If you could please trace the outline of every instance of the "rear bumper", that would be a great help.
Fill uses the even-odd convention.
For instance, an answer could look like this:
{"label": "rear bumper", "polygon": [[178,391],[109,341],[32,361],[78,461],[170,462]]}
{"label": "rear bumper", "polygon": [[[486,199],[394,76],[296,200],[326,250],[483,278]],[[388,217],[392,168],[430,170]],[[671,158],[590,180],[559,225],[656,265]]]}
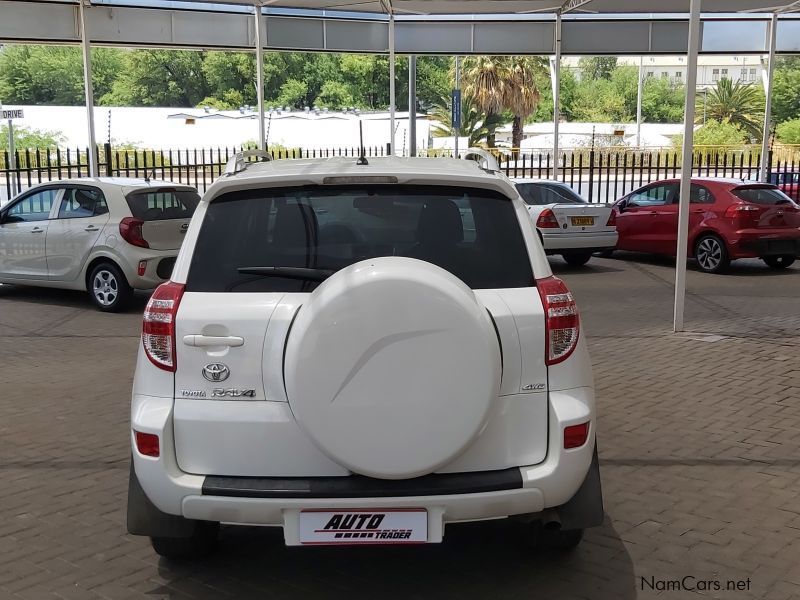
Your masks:
{"label": "rear bumper", "polygon": [[800,257],[800,231],[798,235],[790,237],[785,234],[775,234],[766,236],[762,235],[755,236],[745,235],[740,236],[736,243],[731,245],[731,253],[733,258],[757,257],[781,255],[791,255]]}
{"label": "rear bumper", "polygon": [[[445,524],[541,512],[564,505],[576,494],[585,480],[592,460],[595,442],[594,398],[591,387],[550,393],[548,453],[544,461],[537,465],[516,467],[499,471],[435,474],[410,480],[387,481],[357,476],[305,478],[259,478],[203,476],[183,473],[177,465],[172,434],[172,399],[144,396],[133,396],[132,429],[160,435],[161,456],[152,459],[138,453],[132,440],[134,469],[138,480],[148,499],[162,512],[187,518],[238,524],[282,526],[287,544],[298,544],[298,515],[303,509],[380,508],[424,508],[428,515],[428,542],[441,542]],[[563,428],[587,421],[591,423],[588,439],[582,447],[563,450]]]}
{"label": "rear bumper", "polygon": [[[169,279],[177,256],[177,250],[162,251],[128,246],[124,254],[120,254],[118,261],[131,287],[142,290],[152,289]],[[139,274],[139,262],[143,260],[145,264],[144,274]]]}
{"label": "rear bumper", "polygon": [[577,250],[586,252],[599,251],[615,248],[618,240],[618,235],[616,231],[607,232],[557,233],[549,233],[539,229],[542,235],[543,245],[547,254],[558,254],[564,251]]}

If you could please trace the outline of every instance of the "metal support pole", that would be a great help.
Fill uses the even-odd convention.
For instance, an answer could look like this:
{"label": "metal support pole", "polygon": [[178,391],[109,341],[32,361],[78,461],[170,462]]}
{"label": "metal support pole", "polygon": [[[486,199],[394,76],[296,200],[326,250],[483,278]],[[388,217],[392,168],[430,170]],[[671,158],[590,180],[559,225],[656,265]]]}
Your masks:
{"label": "metal support pole", "polygon": [[700,15],[702,0],[691,0],[691,8],[689,28],[684,130],[682,153],[682,163],[679,198],[679,210],[674,308],[674,332],[684,331],[685,288],[689,216],[691,181],[693,162],[693,142],[698,56],[700,41]]}
{"label": "metal support pole", "polygon": [[256,63],[257,85],[257,116],[258,114],[259,148],[266,151],[266,140],[264,110],[264,84],[263,61],[263,51],[262,32],[263,22],[260,5],[256,4],[254,8],[255,28]]}
{"label": "metal support pole", "polygon": [[765,109],[762,144],[759,174],[759,181],[767,183],[770,166],[769,161],[772,97],[776,44],[777,19],[778,15],[773,13],[770,24],[769,33],[769,53],[765,85]]}
{"label": "metal support pole", "polygon": [[553,176],[554,181],[558,179],[559,161],[559,132],[560,110],[560,81],[561,59],[562,16],[560,11],[556,15],[555,38],[555,56],[551,63],[551,79],[553,91],[553,101],[554,105],[553,112]]}
{"label": "metal support pole", "polygon": [[395,39],[394,16],[390,12],[389,19],[389,79],[390,123],[390,154],[395,156],[395,123],[396,119],[395,94]]}
{"label": "metal support pole", "polygon": [[643,86],[644,81],[643,72],[644,74],[643,65],[643,56],[640,56],[639,72],[638,77],[637,107],[637,118],[636,141],[637,148],[641,148],[641,136],[642,114]]}
{"label": "metal support pole", "polygon": [[16,185],[17,181],[16,164],[15,147],[13,126],[13,122],[10,118],[8,121],[8,140],[9,162],[10,196],[9,200],[17,195],[17,187]]}
{"label": "metal support pole", "polygon": [[409,55],[409,96],[408,100],[409,108],[409,156],[413,157],[417,155],[416,104],[416,55]]}
{"label": "metal support pole", "polygon": [[[89,142],[88,146],[89,154],[89,176],[96,177],[98,169],[97,151],[95,135],[94,116],[94,107],[92,77],[91,58],[91,46],[89,37],[86,26],[85,11],[85,0],[80,0],[79,5],[79,18],[80,24],[84,74],[85,100],[87,112],[87,121]],[[106,160],[110,160],[109,156]]]}
{"label": "metal support pole", "polygon": [[[460,59],[457,55],[455,58],[455,89],[460,92]],[[460,120],[454,130],[455,135],[454,144],[454,157],[458,159],[459,153],[460,122]]]}

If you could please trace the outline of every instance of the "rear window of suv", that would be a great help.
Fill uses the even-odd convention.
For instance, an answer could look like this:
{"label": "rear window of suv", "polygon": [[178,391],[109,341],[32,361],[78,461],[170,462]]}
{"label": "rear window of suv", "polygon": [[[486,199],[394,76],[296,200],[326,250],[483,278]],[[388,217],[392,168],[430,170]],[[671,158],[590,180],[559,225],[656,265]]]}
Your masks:
{"label": "rear window of suv", "polygon": [[512,201],[501,194],[486,190],[458,187],[406,185],[348,185],[257,189],[228,193],[211,202],[206,212],[193,255],[187,282],[187,291],[208,292],[286,292],[309,291],[318,286],[317,282],[238,273],[237,269],[244,267],[303,267],[336,271],[359,261],[384,256],[405,256],[430,262],[453,273],[473,289],[527,287],[534,284],[532,271],[521,228]]}
{"label": "rear window of suv", "polygon": [[192,190],[155,189],[149,190],[135,191],[127,195],[126,199],[133,217],[143,221],[149,221],[173,219],[190,219],[200,200],[199,194]]}

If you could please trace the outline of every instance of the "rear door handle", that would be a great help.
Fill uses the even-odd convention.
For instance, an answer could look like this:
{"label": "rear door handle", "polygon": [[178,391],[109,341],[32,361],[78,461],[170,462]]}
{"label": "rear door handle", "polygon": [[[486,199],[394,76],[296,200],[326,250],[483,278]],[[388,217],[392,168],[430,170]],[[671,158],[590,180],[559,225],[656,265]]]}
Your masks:
{"label": "rear door handle", "polygon": [[31,233],[43,233],[44,231],[44,229],[37,227],[36,227],[31,230]]}
{"label": "rear door handle", "polygon": [[244,345],[244,338],[236,336],[206,336],[201,334],[185,335],[183,341],[185,345],[196,347],[224,346],[237,347]]}
{"label": "rear door handle", "polygon": [[97,231],[99,230],[96,226],[92,225],[89,225],[83,229],[86,231]]}

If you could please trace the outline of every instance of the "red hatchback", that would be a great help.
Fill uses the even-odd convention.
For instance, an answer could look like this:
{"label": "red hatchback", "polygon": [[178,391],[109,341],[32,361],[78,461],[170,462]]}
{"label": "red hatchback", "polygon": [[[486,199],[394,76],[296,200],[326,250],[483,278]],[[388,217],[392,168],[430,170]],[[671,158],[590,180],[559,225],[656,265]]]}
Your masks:
{"label": "red hatchback", "polygon": [[[760,257],[770,268],[781,269],[790,266],[800,254],[800,207],[774,185],[748,182],[737,180],[692,178],[689,218],[688,254],[696,258],[702,271],[717,273],[726,269],[732,259]],[[613,206],[619,237],[616,249],[676,256],[677,246],[679,179],[654,182],[632,192],[615,202]]]}

